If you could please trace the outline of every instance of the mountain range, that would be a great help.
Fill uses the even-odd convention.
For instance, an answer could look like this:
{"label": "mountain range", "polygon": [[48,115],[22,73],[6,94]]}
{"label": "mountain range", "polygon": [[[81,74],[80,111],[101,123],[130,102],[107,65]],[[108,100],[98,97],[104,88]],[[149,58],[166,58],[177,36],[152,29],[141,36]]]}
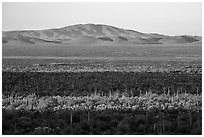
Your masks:
{"label": "mountain range", "polygon": [[92,45],[113,44],[113,43],[117,45],[117,43],[119,44],[123,43],[124,44],[160,44],[167,44],[190,43],[201,43],[202,41],[202,37],[198,36],[181,35],[179,36],[170,36],[154,33],[144,33],[132,30],[129,30],[115,27],[107,25],[97,24],[78,24],[76,25],[68,26],[56,29],[36,30],[14,31],[3,31],[2,34],[2,43],[5,45],[10,43],[11,44],[19,43],[22,44],[41,44],[46,43],[51,44],[49,43],[55,44],[55,43],[59,44],[68,45]]}

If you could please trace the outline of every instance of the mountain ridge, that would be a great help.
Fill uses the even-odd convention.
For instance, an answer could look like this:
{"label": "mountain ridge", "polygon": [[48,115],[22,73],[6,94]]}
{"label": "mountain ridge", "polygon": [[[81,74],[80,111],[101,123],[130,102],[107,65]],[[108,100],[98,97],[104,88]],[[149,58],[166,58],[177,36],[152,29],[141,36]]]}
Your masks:
{"label": "mountain ridge", "polygon": [[11,31],[2,31],[2,43],[5,44],[9,43],[12,41],[17,41],[21,42],[25,44],[48,43],[50,42],[53,43],[60,43],[66,45],[70,45],[93,44],[98,45],[96,44],[115,43],[122,43],[120,42],[131,44],[167,44],[190,43],[201,43],[202,41],[202,37],[198,36],[183,35],[177,36],[171,36],[155,33],[143,33],[138,31],[120,28],[115,27],[113,26],[101,24],[77,24],[75,25],[67,26],[60,28],[40,30],[33,30]]}

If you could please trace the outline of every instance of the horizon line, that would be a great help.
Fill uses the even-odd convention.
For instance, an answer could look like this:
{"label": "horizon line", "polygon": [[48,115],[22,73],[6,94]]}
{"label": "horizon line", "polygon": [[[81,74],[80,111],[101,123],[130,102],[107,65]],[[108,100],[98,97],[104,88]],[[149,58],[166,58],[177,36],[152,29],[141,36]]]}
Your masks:
{"label": "horizon line", "polygon": [[102,25],[106,26],[115,27],[121,29],[127,30],[134,31],[142,33],[153,34],[157,34],[169,36],[186,36],[184,35],[191,36],[197,36],[202,37],[202,33],[201,35],[191,34],[181,34],[177,35],[173,34],[175,35],[161,33],[159,32],[144,32],[133,29],[127,28],[118,27],[113,25],[98,23],[75,23],[77,24],[66,25],[66,26],[51,28],[52,27],[48,28],[30,29],[26,29],[10,30],[3,30],[3,29],[2,27],[2,32],[6,32],[19,31],[37,31],[46,30],[55,29],[59,29],[72,26],[79,25]]}

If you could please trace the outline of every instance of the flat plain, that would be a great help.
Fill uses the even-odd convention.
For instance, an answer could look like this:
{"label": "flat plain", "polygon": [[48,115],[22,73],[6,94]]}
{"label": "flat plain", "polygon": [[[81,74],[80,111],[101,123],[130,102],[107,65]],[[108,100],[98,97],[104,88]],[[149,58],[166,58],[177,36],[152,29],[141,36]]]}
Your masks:
{"label": "flat plain", "polygon": [[79,46],[73,45],[75,46],[55,45],[18,45],[14,46],[10,45],[3,45],[2,50],[3,61],[3,65],[19,65],[27,63],[30,64],[54,62],[63,62],[65,63],[71,60],[84,60],[104,62],[113,61],[117,62],[118,61],[141,62],[145,63],[146,62],[169,62],[173,61],[182,62],[196,62],[201,64],[202,60],[202,48],[201,44],[194,44],[175,44],[171,45],[159,44],[129,45],[93,46]]}

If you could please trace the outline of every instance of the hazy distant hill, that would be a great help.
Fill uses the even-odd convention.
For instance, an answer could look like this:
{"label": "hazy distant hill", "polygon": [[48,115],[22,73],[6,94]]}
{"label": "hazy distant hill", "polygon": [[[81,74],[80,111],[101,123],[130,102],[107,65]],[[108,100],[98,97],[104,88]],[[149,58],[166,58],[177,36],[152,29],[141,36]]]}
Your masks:
{"label": "hazy distant hill", "polygon": [[186,35],[178,36],[169,36],[153,33],[147,34],[149,33],[143,33],[136,31],[132,30],[128,30],[111,26],[98,24],[97,25],[93,24],[79,24],[56,29],[39,30],[17,31],[11,31],[3,32],[2,35],[2,43],[6,45],[7,44],[18,43],[29,44],[52,43],[56,43],[66,45],[92,45],[115,44],[119,43],[136,44],[167,44],[188,43],[200,43],[202,42],[202,38],[198,36],[190,36]]}

